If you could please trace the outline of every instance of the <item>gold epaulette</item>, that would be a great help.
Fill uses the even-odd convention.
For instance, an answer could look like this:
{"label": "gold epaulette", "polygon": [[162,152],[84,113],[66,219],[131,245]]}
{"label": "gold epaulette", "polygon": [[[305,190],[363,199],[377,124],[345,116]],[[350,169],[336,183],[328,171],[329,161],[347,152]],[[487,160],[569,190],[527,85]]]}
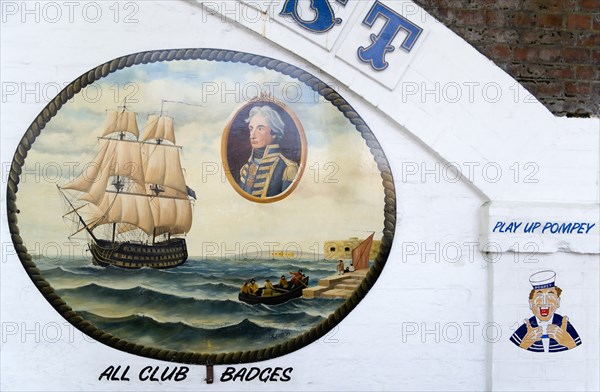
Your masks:
{"label": "gold epaulette", "polygon": [[283,155],[279,154],[281,158],[284,162],[286,164],[286,168],[283,173],[282,178],[283,181],[293,181],[296,176],[298,172],[298,164],[295,162],[291,160],[284,157]]}

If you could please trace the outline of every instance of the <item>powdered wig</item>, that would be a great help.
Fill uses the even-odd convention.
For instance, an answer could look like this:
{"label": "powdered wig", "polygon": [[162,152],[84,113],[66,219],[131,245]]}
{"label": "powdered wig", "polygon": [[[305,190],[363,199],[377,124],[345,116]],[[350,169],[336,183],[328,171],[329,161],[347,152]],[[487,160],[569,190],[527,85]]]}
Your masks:
{"label": "powdered wig", "polygon": [[283,137],[284,133],[284,123],[279,114],[275,110],[268,106],[255,106],[250,110],[249,115],[245,122],[249,123],[252,117],[258,115],[264,117],[267,123],[271,129],[273,135],[277,138]]}

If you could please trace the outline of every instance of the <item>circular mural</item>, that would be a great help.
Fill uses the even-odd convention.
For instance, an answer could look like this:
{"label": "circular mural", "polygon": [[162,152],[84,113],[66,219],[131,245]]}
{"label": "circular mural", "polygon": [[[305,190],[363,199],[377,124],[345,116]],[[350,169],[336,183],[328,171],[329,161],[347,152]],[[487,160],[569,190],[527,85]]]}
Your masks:
{"label": "circular mural", "polygon": [[113,60],[84,74],[64,89],[36,118],[21,141],[12,164],[7,193],[8,222],[19,257],[35,285],[65,319],[95,339],[120,350],[148,357],[192,364],[218,364],[252,362],[286,354],[319,339],[344,318],[372,287],[387,259],[395,230],[395,193],[390,169],[381,147],[363,120],[337,92],[314,76],[290,64],[253,54],[211,49],[190,49],[138,53]]}

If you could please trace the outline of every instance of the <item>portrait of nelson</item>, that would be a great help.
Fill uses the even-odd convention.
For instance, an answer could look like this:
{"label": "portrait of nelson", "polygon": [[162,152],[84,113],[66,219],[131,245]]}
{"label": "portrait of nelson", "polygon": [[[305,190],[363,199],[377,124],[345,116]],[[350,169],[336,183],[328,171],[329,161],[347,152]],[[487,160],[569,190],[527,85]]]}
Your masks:
{"label": "portrait of nelson", "polygon": [[298,172],[298,164],[281,153],[279,142],[285,135],[285,125],[280,115],[273,108],[266,106],[254,106],[250,111],[248,117],[245,121],[249,132],[249,140],[252,150],[247,162],[240,168],[238,185],[248,194],[258,198],[264,198],[276,196],[284,192],[293,182]]}

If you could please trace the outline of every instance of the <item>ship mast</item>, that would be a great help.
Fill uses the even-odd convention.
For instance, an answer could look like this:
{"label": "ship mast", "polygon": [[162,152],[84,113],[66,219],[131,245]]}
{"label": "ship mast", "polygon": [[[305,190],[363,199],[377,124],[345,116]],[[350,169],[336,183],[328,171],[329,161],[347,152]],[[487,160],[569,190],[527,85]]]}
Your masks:
{"label": "ship mast", "polygon": [[64,185],[62,189],[81,192],[76,201],[86,201],[90,205],[86,209],[86,213],[92,213],[94,224],[90,224],[91,230],[103,224],[111,224],[112,233],[111,238],[114,243],[117,234],[139,228],[148,234],[152,233],[152,215],[145,188],[145,182],[142,166],[141,146],[138,140],[139,134],[135,112],[128,111],[126,99],[118,110],[107,111],[107,121],[103,132],[99,139],[99,150],[91,162],[85,165],[82,173],[68,184]]}
{"label": "ship mast", "polygon": [[161,103],[161,109],[159,114],[149,115],[147,124],[141,137],[143,165],[146,183],[151,195],[150,203],[154,217],[153,244],[156,237],[162,234],[166,234],[169,241],[171,234],[183,234],[188,232],[191,227],[191,202],[188,196],[188,188],[185,181],[180,159],[180,148],[176,143],[173,119],[164,113],[164,98]]}
{"label": "ship mast", "polygon": [[[121,191],[124,185],[121,182],[120,176],[118,175],[117,174],[116,180],[113,184],[116,190],[117,195],[120,191]],[[112,228],[112,242],[115,242],[116,231],[116,227],[117,223],[113,221]],[[125,97],[123,103],[122,110],[121,114],[125,113],[127,107],[126,106],[126,101],[127,97]],[[125,133],[121,130],[119,133],[119,140],[122,141],[124,140]]]}
{"label": "ship mast", "polygon": [[[165,233],[170,240],[171,234],[185,234],[190,230],[192,221],[191,200],[188,195],[195,199],[195,193],[186,185],[179,153],[181,147],[176,144],[173,119],[164,114],[162,101],[160,115],[151,115],[141,136],[137,124],[136,113],[127,110],[127,103],[125,99],[119,110],[107,111],[107,123],[103,132],[99,139],[99,151],[81,174],[69,183],[61,187],[61,190],[73,190],[81,193],[70,204],[74,211],[81,209],[77,214],[87,231],[91,233],[96,227],[111,223],[111,234],[105,233],[114,243],[117,239],[117,235],[136,229],[142,230],[154,243],[157,236]],[[83,207],[74,202],[88,202]],[[85,219],[92,223],[85,225]],[[92,219],[87,218],[88,213]]]}

